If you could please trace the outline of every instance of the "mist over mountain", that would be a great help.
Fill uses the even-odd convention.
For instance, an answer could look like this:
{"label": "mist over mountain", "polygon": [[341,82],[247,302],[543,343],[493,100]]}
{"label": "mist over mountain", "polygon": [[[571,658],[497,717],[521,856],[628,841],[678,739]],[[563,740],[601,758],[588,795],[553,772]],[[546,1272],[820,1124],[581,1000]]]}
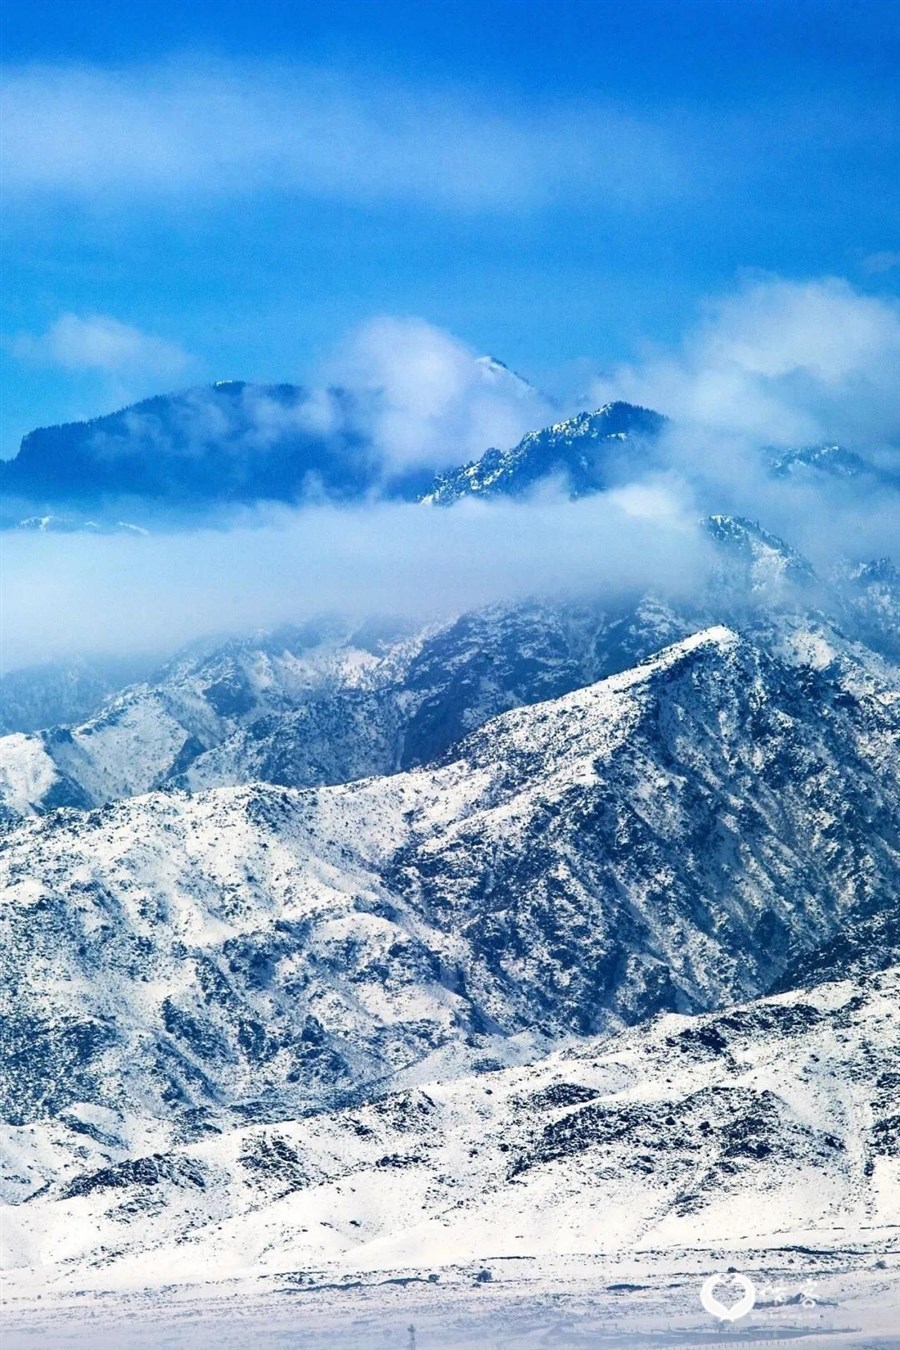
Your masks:
{"label": "mist over mountain", "polygon": [[896,3],[551,0],[67,5],[5,0],[3,38],[0,474],[0,1267],[2,1350],[521,1350],[681,1350],[714,1345],[900,1350],[900,200]]}
{"label": "mist over mountain", "polygon": [[[506,709],[563,694],[633,665],[666,644],[718,623],[729,622],[771,651],[843,679],[852,668],[878,679],[898,661],[900,581],[885,561],[822,579],[805,559],[755,522],[719,515],[704,522],[712,559],[702,582],[678,591],[633,588],[616,597],[601,583],[600,593],[498,604],[431,623],[382,619],[358,623],[340,615],[229,641],[195,644],[165,664],[155,676],[104,698],[83,723],[61,715],[37,733],[3,741],[0,803],[13,814],[63,805],[93,806],[165,785],[199,788],[260,780],[296,787],[333,783],[428,762],[486,719]],[[53,690],[63,699],[86,667],[78,664],[5,677],[7,714],[15,731],[33,732],[33,701],[51,711]]]}
{"label": "mist over mountain", "polygon": [[[375,498],[446,505],[464,499],[520,498],[552,483],[574,498],[602,491],[672,466],[671,455],[659,442],[670,423],[658,412],[617,401],[528,433],[512,446],[487,448],[482,457],[435,475],[440,460],[454,457],[452,437],[440,450],[426,447],[405,466],[386,453],[373,429],[370,396],[345,389],[308,390],[294,385],[267,386],[228,381],[171,395],[161,395],[92,420],[36,430],[25,437],[16,457],[0,464],[0,484],[4,494],[3,525],[42,531],[128,531],[138,527],[116,517],[135,511],[144,521],[198,523],[217,509],[274,503],[296,506],[311,503],[351,504]],[[760,468],[774,480],[815,485],[831,480],[897,491],[900,479],[894,471],[841,445],[759,448]],[[499,378],[506,390],[531,389],[499,363],[476,364],[490,390]]]}
{"label": "mist over mountain", "polygon": [[141,519],[193,524],[216,509],[265,503],[358,502],[373,497],[414,501],[426,491],[439,467],[455,463],[470,445],[496,433],[512,442],[551,406],[536,389],[493,357],[477,357],[427,326],[383,320],[356,334],[335,373],[346,373],[354,384],[305,387],[292,384],[268,385],[229,380],[145,399],[115,412],[84,421],[40,428],[25,436],[15,457],[0,463],[0,489],[6,498],[1,524],[54,530],[124,528],[118,517],[136,512]]}

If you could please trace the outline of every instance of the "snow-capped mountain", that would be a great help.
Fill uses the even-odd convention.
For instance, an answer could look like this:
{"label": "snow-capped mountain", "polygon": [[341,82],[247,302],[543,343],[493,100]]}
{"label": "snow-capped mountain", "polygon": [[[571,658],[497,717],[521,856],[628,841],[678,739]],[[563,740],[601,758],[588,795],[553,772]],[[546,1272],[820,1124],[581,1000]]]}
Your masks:
{"label": "snow-capped mountain", "polygon": [[500,359],[489,354],[475,358],[484,382],[487,387],[501,390],[505,393],[530,404],[539,399],[545,404],[554,402],[546,394],[540,391],[527,379],[513,370]]}
{"label": "snow-capped mountain", "polygon": [[155,1146],[242,1118],[282,1118],[384,1077],[449,1046],[473,1043],[502,1062],[507,1039],[593,1034],[667,1010],[697,1012],[763,993],[801,955],[832,939],[849,915],[881,911],[897,892],[900,802],[897,700],[885,689],[840,692],[811,672],[780,663],[726,629],[712,629],[665,650],[641,666],[556,700],[507,713],[471,734],[437,766],[308,793],[258,786],[136,798],[96,812],[57,812],[11,831],[3,842],[6,1065],[3,1114],[18,1125],[83,1109],[137,1113]]}
{"label": "snow-capped mountain", "polygon": [[835,589],[847,615],[846,621],[862,642],[867,643],[894,662],[900,662],[900,571],[888,557],[844,568],[835,579]]}
{"label": "snow-capped mountain", "polygon": [[[148,677],[92,665],[6,677],[8,735],[0,738],[0,957],[3,1240],[14,1292],[154,1285],[231,1273],[416,1269],[423,1280],[448,1264],[652,1244],[655,1250],[835,1229],[879,1244],[900,1215],[896,1105],[900,854],[900,579],[890,560],[848,563],[826,578],[761,523],[719,512],[704,522],[715,565],[690,600],[659,593],[500,604],[427,626],[333,618],[248,638],[199,642]],[[227,385],[149,403],[85,426],[40,433],[13,474],[49,472],[70,450],[72,472],[148,499],[296,499],[297,486],[340,498],[386,483],[367,439],[308,425],[303,391]],[[523,495],[547,481],[578,497],[651,464],[665,419],[648,410],[613,404],[547,428],[424,485],[387,485],[425,510],[469,496]],[[851,473],[843,452],[796,453],[784,473]],[[534,392],[493,358],[482,359],[483,379],[527,400]],[[266,425],[250,479],[245,448]]]}
{"label": "snow-capped mountain", "polygon": [[16,522],[14,528],[20,531],[44,534],[75,534],[86,533],[99,535],[119,534],[144,536],[150,532],[142,526],[115,519],[106,519],[100,522],[87,518],[69,515],[63,516],[49,514],[40,516],[29,516]]}
{"label": "snow-capped mountain", "polygon": [[[395,648],[403,649],[402,632],[395,623],[351,627],[327,619],[249,639],[199,644],[172,660],[154,681],[138,683],[109,698],[82,724],[55,727],[33,735],[8,736],[0,742],[0,800],[15,814],[27,809],[28,801],[44,809],[62,805],[90,806],[145,791],[183,772],[193,760],[252,722],[261,722],[341,691],[347,696],[367,683],[371,669],[390,662]],[[16,701],[21,709],[32,684],[24,673]]]}
{"label": "snow-capped mountain", "polygon": [[861,480],[877,485],[897,488],[900,483],[896,469],[881,465],[838,443],[822,443],[771,452],[769,456],[773,477],[783,479],[791,479],[810,482],[819,477],[840,479],[848,481]]}
{"label": "snow-capped mountain", "polygon": [[707,519],[706,527],[709,534],[719,547],[723,557],[722,572],[726,587],[726,596],[733,587],[735,569],[750,592],[774,591],[783,586],[808,587],[816,582],[815,573],[808,561],[783,541],[763,528],[760,524],[742,517],[714,514]]}
{"label": "snow-capped mountain", "polygon": [[335,783],[426,762],[490,717],[508,708],[561,694],[628,666],[664,643],[691,632],[690,620],[648,600],[612,613],[604,606],[531,604],[493,607],[418,631],[371,624],[361,629],[331,621],[188,652],[171,663],[155,681],[136,685],[111,698],[86,722],[0,740],[0,802],[14,815],[66,805],[96,805],[166,784],[194,789],[259,780],[295,786]]}
{"label": "snow-capped mountain", "polygon": [[[523,496],[551,482],[575,498],[606,489],[655,465],[655,445],[670,419],[651,409],[616,401],[529,433],[512,449],[489,448],[480,458],[438,475],[422,499],[426,504],[449,505],[468,497]],[[838,443],[765,450],[759,463],[777,480],[808,481],[836,479],[850,483],[865,482],[896,488],[898,483],[897,471],[879,464]]]}
{"label": "snow-capped mountain", "polygon": [[633,469],[634,458],[657,438],[667,419],[654,411],[615,401],[593,412],[585,412],[526,435],[512,450],[488,449],[481,458],[439,476],[422,500],[429,504],[449,505],[463,497],[518,496],[528,492],[545,479],[558,479],[573,496],[581,496],[609,486],[629,463]]}

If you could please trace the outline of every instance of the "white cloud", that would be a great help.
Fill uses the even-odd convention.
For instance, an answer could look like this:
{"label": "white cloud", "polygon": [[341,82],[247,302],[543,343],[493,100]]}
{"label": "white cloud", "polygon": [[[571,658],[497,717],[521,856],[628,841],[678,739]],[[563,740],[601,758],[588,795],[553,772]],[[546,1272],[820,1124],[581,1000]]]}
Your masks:
{"label": "white cloud", "polygon": [[66,312],[53,322],[42,336],[22,334],[12,340],[12,350],[19,358],[36,363],[57,366],[71,372],[94,372],[111,376],[139,375],[167,377],[182,374],[191,365],[191,357],[177,344],[169,342],[105,315],[96,314],[84,316]]}
{"label": "white cloud", "polygon": [[675,352],[649,351],[641,362],[623,365],[593,384],[592,395],[598,401],[616,397],[657,407],[688,427],[784,445],[835,439],[859,443],[896,442],[900,433],[900,302],[863,294],[839,278],[795,282],[771,278],[750,282],[733,294],[708,303],[703,319]]}
{"label": "white cloud", "polygon": [[349,77],[287,64],[182,62],[114,70],[62,65],[13,67],[6,69],[2,139],[2,172],[6,193],[63,190],[105,204],[138,191],[164,195],[245,193],[267,188],[354,200],[401,200],[457,209],[515,209],[580,190],[613,205],[670,197],[682,190],[688,165],[662,119],[654,123],[628,116],[611,103],[575,108],[559,102],[540,108],[507,107],[463,91],[433,91],[364,76]]}
{"label": "white cloud", "polygon": [[450,334],[420,319],[383,316],[364,324],[350,334],[323,371],[329,383],[350,387],[361,397],[369,432],[378,448],[393,466],[459,464],[493,446],[508,448],[526,432],[546,424],[555,412],[552,404],[533,387],[500,364],[476,357],[475,352]]}
{"label": "white cloud", "polygon": [[380,503],[351,510],[321,507],[251,514],[250,522],[227,530],[124,536],[10,534],[6,538],[0,588],[5,629],[3,660],[7,669],[83,651],[166,651],[203,633],[250,631],[331,611],[353,616],[396,615],[430,620],[477,605],[534,595],[573,594],[613,597],[654,586],[669,594],[691,594],[710,563],[709,545],[688,505],[673,493],[654,497],[599,496],[572,503],[560,497],[527,503],[466,503],[452,509]]}

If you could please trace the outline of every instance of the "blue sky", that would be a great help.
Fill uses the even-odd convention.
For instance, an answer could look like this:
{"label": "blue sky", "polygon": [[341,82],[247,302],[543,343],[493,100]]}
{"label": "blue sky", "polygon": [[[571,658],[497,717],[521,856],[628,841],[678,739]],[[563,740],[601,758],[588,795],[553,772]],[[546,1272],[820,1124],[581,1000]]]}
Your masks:
{"label": "blue sky", "polygon": [[507,361],[553,392],[570,390],[691,330],[706,296],[726,294],[762,273],[790,280],[844,277],[856,291],[883,298],[900,292],[900,12],[894,0],[642,0],[344,3],[91,4],[7,1],[5,16],[2,453],[9,456],[30,426],[101,412],[136,396],[205,379],[312,379],[347,333],[379,315],[415,316]]}

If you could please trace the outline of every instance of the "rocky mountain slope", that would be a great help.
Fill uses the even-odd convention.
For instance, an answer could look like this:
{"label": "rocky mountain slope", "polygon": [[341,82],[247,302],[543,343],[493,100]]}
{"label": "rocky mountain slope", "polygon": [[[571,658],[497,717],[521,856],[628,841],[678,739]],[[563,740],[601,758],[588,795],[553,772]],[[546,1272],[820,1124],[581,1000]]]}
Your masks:
{"label": "rocky mountain slope", "polygon": [[489,449],[477,460],[438,476],[423,499],[426,503],[446,506],[465,497],[519,496],[530,491],[543,481],[558,478],[576,498],[608,487],[629,465],[633,469],[636,459],[646,458],[646,452],[667,421],[657,412],[616,401],[528,434],[511,450]]}
{"label": "rocky mountain slope", "polygon": [[[373,669],[389,670],[405,648],[403,631],[394,623],[353,627],[325,618],[313,623],[243,640],[199,644],[173,659],[154,680],[135,684],[105,700],[95,714],[79,725],[52,727],[36,735],[11,735],[0,741],[0,799],[12,815],[27,809],[28,801],[42,810],[62,805],[87,807],[148,790],[184,771],[199,756],[249,724],[285,714],[312,701],[367,688]],[[24,675],[14,703],[21,706],[34,682]]]}
{"label": "rocky mountain slope", "polygon": [[177,657],[151,682],[139,683],[106,700],[94,716],[79,724],[0,739],[0,808],[11,818],[64,805],[89,807],[165,785],[196,789],[261,780],[291,786],[309,786],[392,772],[428,761],[490,717],[509,708],[560,695],[629,665],[702,624],[706,614],[681,613],[648,597],[620,606],[534,603],[491,607],[422,629],[373,623],[360,628],[333,619],[247,639],[203,646]]}
{"label": "rocky mountain slope", "polygon": [[524,1066],[434,1081],[419,1069],[400,1076],[395,1090],[352,1106],[287,1121],[243,1125],[156,1153],[147,1137],[128,1146],[114,1136],[120,1119],[109,1109],[5,1132],[11,1167],[28,1202],[4,1210],[8,1292],[129,1288],[281,1273],[299,1289],[325,1267],[338,1282],[375,1270],[438,1280],[444,1267],[468,1266],[490,1279],[491,1266],[533,1256],[746,1245],[748,1240],[786,1245],[790,1234],[867,1231],[870,1245],[900,1221],[900,1165],[896,1100],[900,974],[897,970],[745,1004],[694,1019],[670,1014],[608,1040],[578,1040]]}
{"label": "rocky mountain slope", "polygon": [[3,1115],[20,1125],[76,1111],[137,1112],[141,1129],[164,1141],[218,1127],[221,1118],[280,1118],[467,1042],[502,1058],[506,1038],[591,1034],[664,1011],[701,1011],[764,992],[801,955],[833,937],[847,914],[885,910],[893,901],[900,872],[898,700],[882,687],[842,692],[814,673],[779,661],[725,629],[713,629],[667,649],[641,666],[560,699],[507,713],[473,732],[437,766],[307,793],[256,785],[201,794],[154,794],[93,812],[57,812],[9,832],[2,846],[5,1028]]}
{"label": "rocky mountain slope", "polygon": [[[896,900],[900,878],[900,578],[889,560],[849,563],[827,578],[757,522],[718,513],[705,520],[712,567],[696,593],[504,604],[429,626],[329,620],[238,640],[196,643],[152,678],[98,693],[103,671],[25,677],[13,684],[12,734],[0,738],[0,1097],[4,1258],[16,1290],[141,1285],[331,1265],[347,1271],[428,1267],[506,1256],[720,1243],[823,1228],[879,1234],[900,1221]],[[293,440],[307,408],[298,391],[262,391],[272,428],[249,487],[240,467],[261,391],[220,385],[205,441],[189,395],[78,430],[73,463],[85,467],[108,435],[126,470],[202,494],[216,444],[224,455],[224,495],[281,491],[302,460],[328,488],[328,455],[350,462],[330,439],[306,462]],[[438,480],[419,510],[468,496],[520,495],[553,480],[577,496],[610,484],[635,455],[651,458],[663,419],[617,403],[534,434]],[[785,474],[857,472],[828,449],[795,453]],[[41,708],[100,698],[100,705],[40,728]],[[52,436],[31,451],[46,466],[67,447]],[[355,480],[370,472],[363,442]]]}

